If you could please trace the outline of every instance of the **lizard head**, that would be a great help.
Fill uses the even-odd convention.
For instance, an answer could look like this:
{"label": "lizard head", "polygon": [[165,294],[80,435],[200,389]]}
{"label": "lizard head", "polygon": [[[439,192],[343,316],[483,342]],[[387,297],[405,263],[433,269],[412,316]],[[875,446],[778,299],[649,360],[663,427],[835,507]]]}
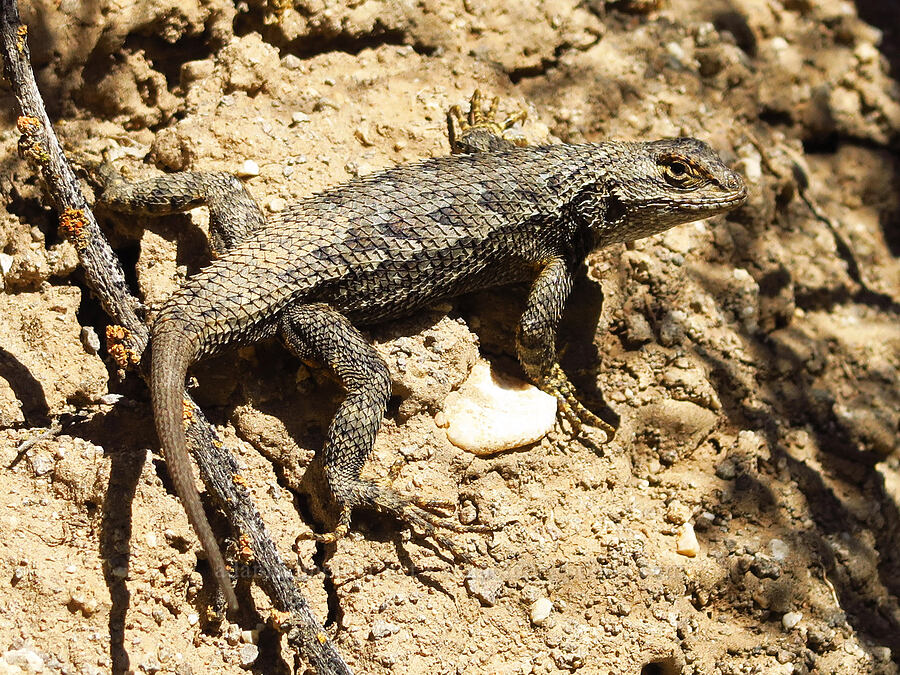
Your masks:
{"label": "lizard head", "polygon": [[702,219],[731,210],[742,204],[747,199],[747,188],[741,176],[724,164],[719,156],[705,143],[693,138],[678,138],[651,142],[621,144],[620,162],[615,171],[607,173],[604,198],[606,203],[605,225],[599,234],[603,244],[631,241],[666,230],[676,225]]}

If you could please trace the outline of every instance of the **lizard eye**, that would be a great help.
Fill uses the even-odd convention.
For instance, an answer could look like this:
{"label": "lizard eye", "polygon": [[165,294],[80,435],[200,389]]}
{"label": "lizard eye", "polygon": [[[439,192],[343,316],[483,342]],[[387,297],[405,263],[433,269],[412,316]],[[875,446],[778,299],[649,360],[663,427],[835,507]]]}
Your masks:
{"label": "lizard eye", "polygon": [[685,161],[678,159],[669,159],[662,163],[662,167],[665,180],[675,187],[685,187],[695,176],[694,171]]}
{"label": "lizard eye", "polygon": [[668,169],[671,174],[675,177],[682,177],[686,176],[689,172],[687,165],[682,162],[678,161],[674,161],[668,165]]}

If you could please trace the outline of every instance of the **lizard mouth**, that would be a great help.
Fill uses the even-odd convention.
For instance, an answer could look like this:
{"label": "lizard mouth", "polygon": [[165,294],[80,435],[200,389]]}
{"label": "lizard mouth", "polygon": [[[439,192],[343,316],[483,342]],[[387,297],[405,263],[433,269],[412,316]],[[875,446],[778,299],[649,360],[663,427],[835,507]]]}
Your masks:
{"label": "lizard mouth", "polygon": [[688,208],[692,208],[700,210],[706,209],[729,208],[735,207],[745,202],[748,196],[746,189],[737,193],[719,198],[715,199],[706,199],[694,202],[687,203]]}
{"label": "lizard mouth", "polygon": [[642,207],[647,208],[660,208],[675,211],[683,210],[702,211],[729,209],[739,206],[747,200],[749,194],[745,186],[739,191],[717,197],[708,197],[698,198],[693,200],[687,199],[675,202],[652,201],[644,202]]}

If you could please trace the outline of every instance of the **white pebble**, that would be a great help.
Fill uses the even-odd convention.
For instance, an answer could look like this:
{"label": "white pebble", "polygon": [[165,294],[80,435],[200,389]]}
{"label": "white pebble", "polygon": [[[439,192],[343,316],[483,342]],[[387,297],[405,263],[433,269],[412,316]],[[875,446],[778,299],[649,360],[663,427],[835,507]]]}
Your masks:
{"label": "white pebble", "polygon": [[249,159],[244,161],[240,168],[238,169],[237,174],[239,177],[246,178],[258,176],[260,172],[259,165],[253,160]]}
{"label": "white pebble", "polygon": [[696,537],[692,523],[685,523],[677,540],[676,545],[676,552],[681,555],[692,558],[697,556],[699,552],[699,543]]}
{"label": "white pebble", "polygon": [[541,597],[532,604],[530,610],[530,620],[533,625],[538,626],[544,625],[547,621],[553,609],[553,604],[547,597]]}
{"label": "white pebble", "polygon": [[286,200],[280,197],[275,197],[268,201],[267,207],[269,211],[275,213],[280,212],[284,210],[286,206]]}
{"label": "white pebble", "polygon": [[85,326],[81,328],[80,339],[85,349],[88,353],[93,355],[99,352],[101,345],[99,337],[93,327],[89,326]]}
{"label": "white pebble", "polygon": [[14,260],[12,256],[8,254],[4,253],[0,253],[0,272],[5,276],[10,270],[12,266]]}
{"label": "white pebble", "polygon": [[455,446],[478,455],[486,455],[522,446],[538,441],[552,429],[555,423],[557,403],[555,398],[522,381],[492,372],[487,362],[479,361],[473,368],[468,378],[459,390],[450,394],[445,401],[442,420],[446,424],[448,438]]}
{"label": "white pebble", "polygon": [[21,673],[39,673],[44,671],[45,665],[43,658],[33,649],[26,647],[19,649],[11,649],[2,654],[2,664],[10,669],[4,668],[2,672]]}
{"label": "white pebble", "polygon": [[187,619],[188,623],[192,626],[197,624],[199,620],[199,615],[196,613],[192,613],[188,614]]}
{"label": "white pebble", "polygon": [[667,44],[666,43],[665,47],[668,53],[675,58],[680,61],[684,59],[685,55],[684,49],[677,42],[671,42]]}
{"label": "white pebble", "polygon": [[254,644],[244,644],[239,649],[239,659],[241,667],[246,668],[252,666],[258,657],[259,653],[259,648]]}
{"label": "white pebble", "polygon": [[785,542],[776,538],[770,541],[769,544],[773,559],[782,562],[785,560],[789,552],[789,547]]}
{"label": "white pebble", "polygon": [[804,615],[800,612],[788,612],[783,615],[782,620],[783,627],[787,630],[791,630],[797,626],[802,619]]}
{"label": "white pebble", "polygon": [[382,620],[377,620],[371,628],[369,637],[373,640],[377,640],[395,634],[401,630],[401,626]]}

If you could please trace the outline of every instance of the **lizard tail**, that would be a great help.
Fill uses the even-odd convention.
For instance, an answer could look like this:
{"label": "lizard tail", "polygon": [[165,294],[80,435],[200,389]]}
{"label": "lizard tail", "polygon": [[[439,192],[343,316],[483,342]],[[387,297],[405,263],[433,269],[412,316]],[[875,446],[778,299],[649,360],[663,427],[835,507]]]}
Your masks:
{"label": "lizard tail", "polygon": [[165,461],[177,494],[208,558],[213,574],[226,599],[229,609],[236,612],[238,605],[233,586],[216,539],[204,512],[196,486],[188,452],[184,424],[184,386],[188,368],[194,359],[194,340],[190,339],[191,330],[177,320],[166,320],[161,329],[154,328],[150,381],[153,407],[157,431]]}

